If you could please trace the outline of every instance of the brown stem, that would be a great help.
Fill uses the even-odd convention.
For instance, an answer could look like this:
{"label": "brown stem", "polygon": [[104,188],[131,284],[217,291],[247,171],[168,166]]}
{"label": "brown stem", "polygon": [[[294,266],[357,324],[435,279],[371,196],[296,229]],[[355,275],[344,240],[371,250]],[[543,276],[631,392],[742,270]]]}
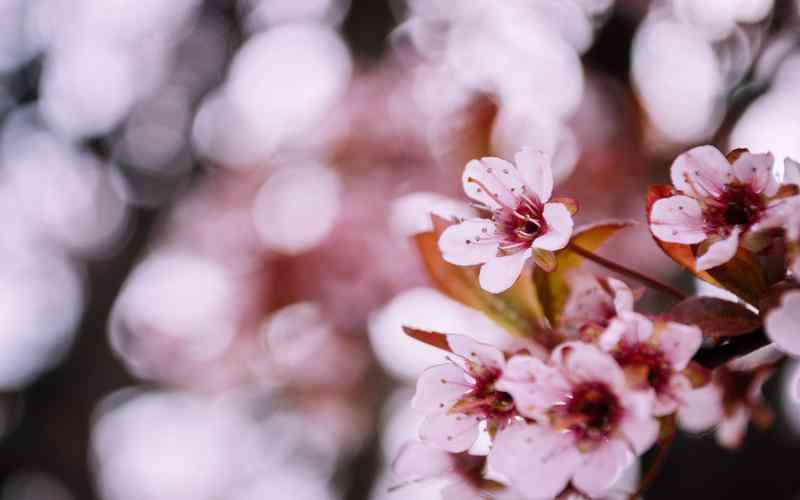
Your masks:
{"label": "brown stem", "polygon": [[683,300],[688,297],[685,293],[671,286],[661,282],[655,279],[604,258],[571,242],[569,248],[579,255],[605,268],[639,282],[653,289],[672,296],[678,300]]}
{"label": "brown stem", "polygon": [[654,460],[651,464],[643,479],[641,480],[637,489],[629,496],[629,500],[635,500],[641,496],[657,477],[662,467],[676,436],[675,418],[673,414],[672,416],[668,417],[667,424],[668,425],[667,434],[660,439],[660,447]]}

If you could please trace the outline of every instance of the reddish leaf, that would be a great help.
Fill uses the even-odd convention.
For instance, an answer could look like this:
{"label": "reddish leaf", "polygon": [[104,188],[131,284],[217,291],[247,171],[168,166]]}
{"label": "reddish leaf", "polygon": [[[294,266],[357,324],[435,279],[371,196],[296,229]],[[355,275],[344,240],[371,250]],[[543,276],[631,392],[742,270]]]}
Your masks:
{"label": "reddish leaf", "polygon": [[732,337],[749,333],[759,328],[761,324],[759,317],[742,304],[713,297],[692,297],[674,305],[669,314],[670,319],[680,323],[697,325],[702,331],[704,336],[708,338]]}
{"label": "reddish leaf", "polygon": [[[534,281],[536,285],[537,293],[545,314],[552,325],[557,326],[570,293],[570,288],[568,282],[568,275],[583,265],[584,258],[567,247],[555,252],[557,264],[554,271],[548,272],[538,268],[534,270]],[[634,223],[626,221],[608,221],[581,228],[574,231],[571,242],[588,251],[596,251],[610,238],[618,231]]]}
{"label": "reddish leaf", "polygon": [[403,331],[409,336],[417,340],[434,347],[450,352],[452,351],[448,342],[446,334],[412,328],[411,327],[403,326]]}

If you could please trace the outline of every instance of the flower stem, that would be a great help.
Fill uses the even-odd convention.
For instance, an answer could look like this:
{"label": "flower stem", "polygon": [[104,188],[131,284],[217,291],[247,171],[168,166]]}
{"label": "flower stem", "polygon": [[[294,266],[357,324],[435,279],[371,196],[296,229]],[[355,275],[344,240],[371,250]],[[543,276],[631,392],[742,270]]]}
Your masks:
{"label": "flower stem", "polygon": [[605,268],[639,282],[655,290],[672,296],[678,300],[683,300],[687,298],[686,294],[678,289],[638,272],[604,258],[571,242],[568,248],[577,254]]}

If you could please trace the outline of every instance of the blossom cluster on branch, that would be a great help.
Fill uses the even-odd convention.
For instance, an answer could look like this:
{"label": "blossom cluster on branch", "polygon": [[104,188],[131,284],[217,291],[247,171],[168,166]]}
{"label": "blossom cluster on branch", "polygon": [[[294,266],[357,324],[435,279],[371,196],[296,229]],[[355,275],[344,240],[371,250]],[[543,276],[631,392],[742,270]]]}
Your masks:
{"label": "blossom cluster on branch", "polygon": [[[404,446],[393,464],[397,487],[435,477],[447,477],[443,499],[522,499],[638,497],[654,477],[679,425],[690,432],[716,428],[720,444],[737,448],[750,421],[766,427],[772,416],[760,397],[761,388],[786,354],[800,355],[800,292],[796,277],[800,263],[800,169],[790,158],[776,171],[773,156],[736,149],[726,156],[712,146],[698,146],[678,156],[671,166],[672,186],[652,186],[648,192],[647,219],[654,241],[670,257],[700,279],[734,294],[739,300],[692,296],[595,253],[611,236],[632,224],[618,220],[575,229],[573,219],[579,204],[571,198],[553,196],[553,180],[548,155],[523,148],[511,162],[490,157],[468,162],[462,178],[464,191],[471,200],[472,217],[432,217],[432,229],[413,236],[433,283],[445,294],[489,316],[519,340],[500,348],[455,332],[436,332],[405,326],[408,336],[447,352],[447,363],[428,368],[419,378],[412,406],[426,416],[419,427],[419,439]],[[634,491],[614,491],[624,472],[653,447],[659,448]],[[636,303],[644,290],[630,287],[632,280],[672,299],[672,306],[648,315],[637,310]],[[581,268],[589,260],[614,274],[601,276]]]}

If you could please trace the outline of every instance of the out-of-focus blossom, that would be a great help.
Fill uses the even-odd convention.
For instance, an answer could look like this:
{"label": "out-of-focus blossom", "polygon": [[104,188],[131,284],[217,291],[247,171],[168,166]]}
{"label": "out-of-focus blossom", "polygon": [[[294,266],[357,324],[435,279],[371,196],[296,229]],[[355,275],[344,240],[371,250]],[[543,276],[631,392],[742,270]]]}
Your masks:
{"label": "out-of-focus blossom", "polygon": [[634,293],[624,282],[611,278],[601,279],[588,273],[574,273],[569,277],[570,291],[559,324],[559,332],[569,338],[581,337],[585,340],[592,340],[608,326],[610,320],[624,312],[632,312],[635,299]]}
{"label": "out-of-focus blossom", "polygon": [[290,432],[275,420],[257,421],[241,402],[229,399],[216,401],[183,393],[159,392],[137,392],[129,391],[114,394],[101,405],[92,434],[92,449],[99,488],[105,498],[112,500],[138,499],[151,500],[211,499],[221,497],[242,499],[283,497],[290,493],[293,497],[311,500],[334,498],[327,485],[326,471],[312,460],[303,458],[297,439],[302,433],[299,427]]}
{"label": "out-of-focus blossom", "polygon": [[420,376],[412,405],[415,409],[428,415],[419,428],[420,437],[423,442],[454,453],[463,452],[472,447],[478,436],[480,423],[485,422],[493,429],[503,429],[515,415],[512,401],[507,393],[497,391],[494,386],[503,373],[505,362],[504,354],[493,346],[476,342],[468,337],[460,335],[447,335],[447,343],[454,356],[449,363],[434,366],[428,369]]}
{"label": "out-of-focus blossom", "polygon": [[743,440],[749,423],[751,419],[758,425],[763,427],[771,423],[772,415],[768,407],[763,403],[761,391],[763,385],[769,378],[774,370],[773,365],[763,365],[753,370],[743,371],[724,366],[714,370],[711,383],[683,394],[684,403],[677,413],[680,426],[689,432],[702,432],[715,427],[717,440],[723,446],[730,448],[738,448]]}
{"label": "out-of-focus blossom", "polygon": [[572,214],[575,210],[575,203],[570,200],[559,200],[548,203],[552,194],[553,180],[548,157],[530,150],[524,150],[515,156],[516,165],[497,158],[485,158],[471,161],[465,168],[462,178],[464,190],[468,196],[480,204],[480,208],[492,214],[492,219],[468,219],[447,228],[440,237],[439,244],[444,259],[456,265],[481,265],[480,286],[491,293],[499,293],[511,287],[519,276],[527,260],[532,256],[537,265],[550,272],[556,266],[553,252],[566,246],[571,236],[573,227]]}
{"label": "out-of-focus blossom", "polygon": [[404,484],[439,478],[444,478],[448,484],[442,488],[440,494],[442,500],[478,500],[485,497],[480,489],[473,483],[480,480],[483,458],[474,456],[464,453],[454,454],[418,442],[408,442],[401,450],[393,464],[393,476],[398,483],[394,488],[403,488]]}
{"label": "out-of-focus blossom", "polygon": [[348,0],[302,0],[294,2],[287,2],[280,0],[238,0],[247,27],[251,32],[272,27],[279,24],[295,22],[306,22],[310,21],[333,25],[340,23],[346,14],[349,6]]}
{"label": "out-of-focus blossom", "polygon": [[673,413],[682,403],[685,392],[690,390],[691,384],[687,377],[681,373],[699,348],[702,341],[702,333],[698,327],[671,322],[653,322],[644,316],[630,311],[622,311],[609,325],[599,339],[599,344],[613,356],[624,370],[629,386],[639,390],[652,390],[655,396],[653,411],[654,415],[661,416]]}
{"label": "out-of-focus blossom", "polygon": [[659,425],[652,415],[652,394],[634,391],[627,387],[624,372],[612,357],[593,346],[577,342],[561,344],[553,353],[550,365],[529,356],[514,356],[509,361],[497,388],[511,393],[518,412],[534,420],[535,424],[518,422],[497,435],[488,465],[509,480],[515,489],[530,493],[529,498],[548,498],[558,495],[571,482],[580,491],[594,497],[602,495],[618,480],[637,455],[644,453],[656,440]]}
{"label": "out-of-focus blossom", "polygon": [[256,230],[261,240],[267,248],[290,254],[295,254],[317,246],[328,234],[332,229],[340,210],[341,183],[336,172],[320,165],[311,164],[306,166],[293,166],[282,169],[274,173],[256,194],[253,205],[253,219]]}
{"label": "out-of-focus blossom", "polygon": [[679,19],[697,28],[711,40],[720,40],[731,34],[739,23],[755,23],[764,19],[769,13],[773,6],[773,0],[673,0],[672,4],[676,14]]}
{"label": "out-of-focus blossom", "polygon": [[770,339],[782,350],[794,356],[800,356],[800,330],[797,329],[800,324],[800,292],[796,291],[788,291],[782,296],[780,305],[776,308],[768,312],[765,322],[765,330]]}
{"label": "out-of-focus blossom", "polygon": [[657,200],[652,207],[650,227],[654,235],[663,241],[687,244],[705,243],[705,252],[697,259],[696,270],[706,270],[723,264],[734,256],[740,244],[740,238],[746,246],[751,227],[774,208],[773,200],[780,186],[772,171],[773,158],[771,154],[752,154],[743,151],[731,164],[714,146],[699,146],[679,156],[673,163],[671,169],[672,182],[681,194]]}

